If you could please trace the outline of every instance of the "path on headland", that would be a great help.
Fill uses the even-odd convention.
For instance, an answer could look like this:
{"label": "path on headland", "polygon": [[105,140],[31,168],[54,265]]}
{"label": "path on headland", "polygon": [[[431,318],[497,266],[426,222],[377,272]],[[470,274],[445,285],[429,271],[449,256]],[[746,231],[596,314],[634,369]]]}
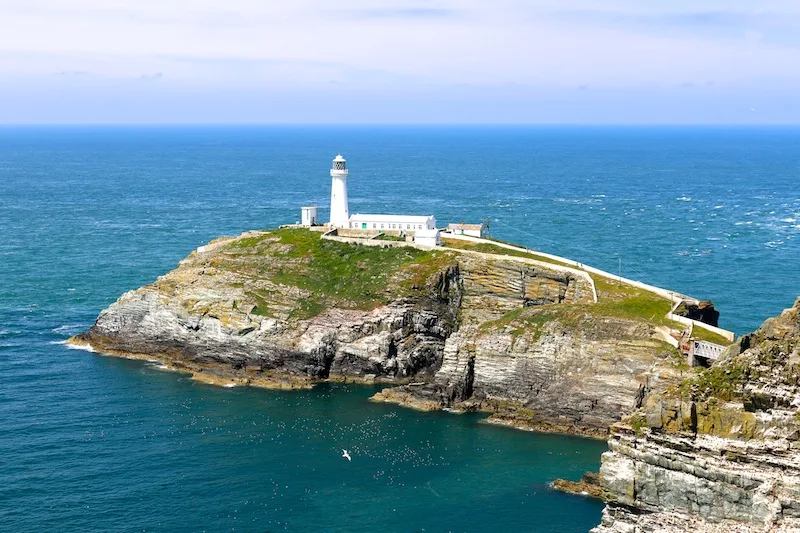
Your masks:
{"label": "path on headland", "polygon": [[[596,286],[592,274],[655,294],[671,302],[670,310],[666,315],[667,319],[687,326],[690,334],[694,327],[699,327],[733,342],[736,336],[733,332],[676,314],[676,309],[683,303],[698,305],[698,299],[680,293],[626,278],[570,259],[539,251],[494,240],[455,234],[444,234],[444,238],[479,244],[485,244],[500,248],[541,257],[550,261],[543,261],[532,258],[447,247],[447,250],[474,255],[490,259],[500,258],[517,261],[546,268],[564,271],[585,279],[591,285],[594,303],[598,302]],[[424,250],[433,250],[437,247],[419,245],[411,242],[371,240],[354,237],[340,237],[327,232],[321,237],[329,240],[373,246],[411,247]],[[666,342],[676,347],[680,343],[667,332],[659,328],[658,330]]]}

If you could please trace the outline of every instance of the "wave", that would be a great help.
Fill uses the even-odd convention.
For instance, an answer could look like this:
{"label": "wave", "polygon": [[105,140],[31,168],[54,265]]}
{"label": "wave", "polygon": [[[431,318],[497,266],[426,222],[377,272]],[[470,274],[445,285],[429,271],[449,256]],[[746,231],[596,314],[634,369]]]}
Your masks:
{"label": "wave", "polygon": [[15,348],[23,346],[21,344],[9,343],[0,343],[0,350],[11,348]]}
{"label": "wave", "polygon": [[602,203],[602,199],[593,197],[591,198],[578,199],[572,198],[555,198],[551,201],[562,203],[565,203],[581,205],[591,204]]}
{"label": "wave", "polygon": [[81,345],[69,344],[65,344],[65,345],[68,349],[79,350],[85,351],[93,353],[97,353],[96,350],[89,345]]}
{"label": "wave", "polygon": [[678,201],[683,201],[687,202],[692,201],[692,198],[690,197],[682,196],[674,199]]}
{"label": "wave", "polygon": [[74,332],[76,333],[85,328],[88,324],[68,324],[66,325],[62,325],[55,328],[51,329],[51,332],[56,333],[63,333]]}

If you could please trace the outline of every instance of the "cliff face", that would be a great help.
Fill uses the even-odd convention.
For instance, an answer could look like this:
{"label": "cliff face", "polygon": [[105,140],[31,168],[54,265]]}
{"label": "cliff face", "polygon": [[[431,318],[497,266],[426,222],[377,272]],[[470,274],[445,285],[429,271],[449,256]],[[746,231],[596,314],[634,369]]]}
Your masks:
{"label": "cliff face", "polygon": [[[401,386],[385,390],[375,398],[423,408],[481,409],[492,412],[496,421],[516,426],[605,436],[608,426],[639,405],[649,387],[676,380],[674,349],[655,338],[656,325],[624,309],[593,304],[592,288],[586,278],[552,267],[509,258],[444,250],[427,252],[408,248],[373,248],[323,240],[308,230],[277,230],[218,240],[190,255],[176,269],[149,285],[127,293],[101,313],[91,331],[72,339],[106,353],[157,360],[207,381],[277,387],[305,387],[324,379],[393,383]],[[610,293],[609,302],[620,296]]]}
{"label": "cliff face", "polygon": [[444,344],[442,365],[431,382],[420,386],[405,386],[383,391],[378,398],[410,403],[431,402],[433,407],[442,405],[458,409],[481,409],[493,412],[492,421],[539,430],[602,436],[607,434],[609,426],[636,407],[650,383],[674,378],[670,347],[652,338],[652,330],[645,324],[614,318],[596,319],[590,316],[567,317],[566,313],[532,309],[523,314],[524,318],[507,326],[485,327],[463,327]]}
{"label": "cliff face", "polygon": [[767,321],[754,333],[743,337],[710,369],[650,396],[643,407],[624,422],[614,426],[601,469],[601,483],[609,498],[602,525],[594,530],[598,533],[646,531],[800,531],[800,365],[800,302],[799,298],[794,307]]}
{"label": "cliff face", "polygon": [[683,328],[663,318],[672,305],[646,292],[535,260],[452,249],[425,251],[404,247],[382,249],[325,240],[308,230],[276,230],[217,240],[191,254],[178,268],[149,285],[127,293],[101,313],[91,330],[70,340],[108,354],[156,360],[208,382],[290,388],[307,387],[322,379],[390,383],[374,399],[428,409],[486,410],[497,423],[542,430],[606,436],[610,425],[609,451],[603,455],[599,484],[608,504],[596,533],[671,532],[800,531],[800,302],[729,348],[709,370],[688,369],[673,348],[659,339],[665,331]]}

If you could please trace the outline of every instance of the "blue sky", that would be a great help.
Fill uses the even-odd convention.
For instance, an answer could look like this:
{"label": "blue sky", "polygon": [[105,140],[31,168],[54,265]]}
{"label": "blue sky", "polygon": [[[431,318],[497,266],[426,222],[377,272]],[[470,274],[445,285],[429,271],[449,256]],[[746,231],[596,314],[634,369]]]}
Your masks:
{"label": "blue sky", "polygon": [[800,0],[527,0],[291,0],[0,0],[0,123],[643,123],[800,124]]}

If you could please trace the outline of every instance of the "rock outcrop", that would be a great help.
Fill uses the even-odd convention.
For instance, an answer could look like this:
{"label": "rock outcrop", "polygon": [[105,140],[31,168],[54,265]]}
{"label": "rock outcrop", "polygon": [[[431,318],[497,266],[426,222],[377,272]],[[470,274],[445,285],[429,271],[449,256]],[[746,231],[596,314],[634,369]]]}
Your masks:
{"label": "rock outcrop", "polygon": [[674,312],[677,315],[699,321],[717,327],[720,314],[711,301],[703,300],[695,303],[691,302],[683,302],[678,305]]}
{"label": "rock outcrop", "polygon": [[759,330],[743,337],[712,367],[688,378],[680,384],[653,393],[639,410],[613,428],[608,451],[602,458],[601,484],[609,498],[602,525],[595,529],[595,533],[654,531],[760,531],[800,531],[800,302],[799,298],[794,306],[778,317],[767,320]]}
{"label": "rock outcrop", "polygon": [[[154,360],[212,383],[294,388],[329,380],[388,383],[374,399],[425,409],[482,410],[491,413],[490,421],[530,429],[609,437],[609,451],[603,455],[598,484],[562,482],[564,489],[595,494],[608,501],[596,533],[800,531],[800,302],[729,348],[710,369],[690,369],[672,346],[663,340],[683,327],[665,318],[671,302],[630,286],[537,260],[453,249],[426,251],[408,247],[375,248],[320,239],[319,234],[307,230],[285,229],[221,239],[199,249],[155,283],[127,293],[101,313],[92,329],[70,340],[112,355]],[[681,312],[714,324],[718,313],[706,302]]]}
{"label": "rock outcrop", "polygon": [[88,344],[102,353],[156,360],[206,381],[274,387],[306,387],[321,379],[389,383],[399,386],[385,389],[374,398],[426,409],[444,408],[489,411],[494,422],[533,429],[607,436],[609,426],[641,403],[647,389],[677,380],[675,349],[659,339],[648,307],[646,318],[627,311],[626,302],[638,303],[641,296],[609,289],[606,304],[594,304],[591,279],[551,265],[507,257],[450,250],[424,251],[408,248],[378,248],[321,240],[319,234],[304,230],[276,230],[217,240],[191,254],[177,268],[154,283],[123,295],[99,316],[93,328],[71,342]]}

